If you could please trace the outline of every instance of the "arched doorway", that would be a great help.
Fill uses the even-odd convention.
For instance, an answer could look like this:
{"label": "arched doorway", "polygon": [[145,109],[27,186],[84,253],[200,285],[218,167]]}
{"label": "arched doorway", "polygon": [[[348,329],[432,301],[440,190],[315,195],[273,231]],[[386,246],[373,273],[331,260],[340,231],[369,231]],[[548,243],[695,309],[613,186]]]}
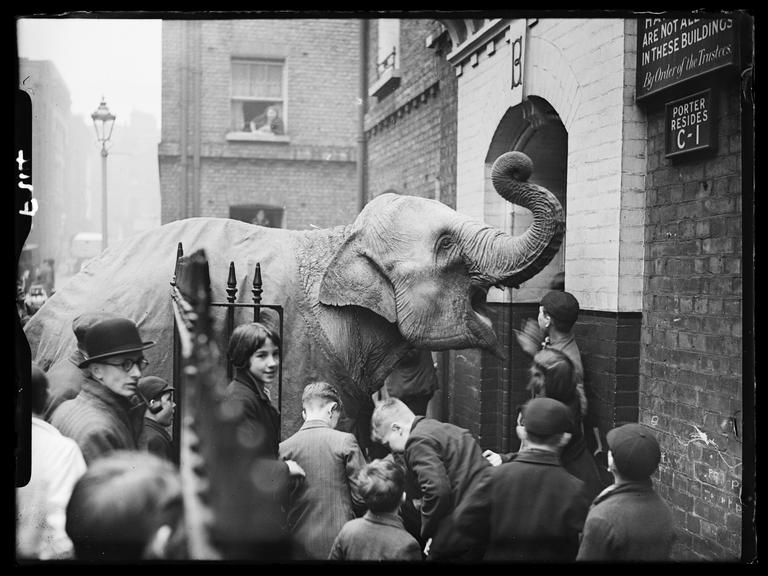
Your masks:
{"label": "arched doorway", "polygon": [[[559,200],[565,212],[566,204],[568,141],[567,132],[558,114],[546,100],[531,95],[526,101],[508,110],[500,122],[489,147],[485,163],[486,172],[484,202],[484,216],[486,223],[510,232],[516,236],[522,234],[531,224],[532,216],[529,210],[509,203],[497,194],[491,181],[490,174],[493,163],[501,154],[514,150],[524,152],[533,160],[534,170],[530,180],[550,190]],[[504,296],[497,294],[488,297],[503,302],[537,302],[549,288],[555,275],[564,272],[564,261],[565,239],[554,259],[537,275],[521,285],[519,290],[507,290]]]}
{"label": "arched doorway", "polygon": [[[534,168],[530,181],[546,188],[554,194],[566,211],[568,135],[561,119],[550,103],[540,97],[530,96],[519,105],[509,109],[500,121],[488,150],[485,161],[484,218],[486,223],[517,236],[522,235],[532,222],[531,211],[505,201],[494,189],[490,176],[493,163],[503,153],[515,150],[523,152],[531,158]],[[503,431],[493,444],[508,450],[517,450],[519,443],[514,430],[518,407],[527,399],[526,387],[531,358],[524,353],[517,343],[513,331],[521,329],[529,318],[535,319],[538,314],[538,303],[546,292],[550,290],[557,275],[565,273],[565,239],[559,250],[550,263],[538,274],[524,283],[517,289],[498,290],[494,288],[488,294],[489,310],[495,310],[497,331],[500,341],[507,344],[507,359],[503,368],[495,365],[499,362],[486,355],[483,359],[483,393],[495,396],[502,405],[501,424],[492,429]]]}

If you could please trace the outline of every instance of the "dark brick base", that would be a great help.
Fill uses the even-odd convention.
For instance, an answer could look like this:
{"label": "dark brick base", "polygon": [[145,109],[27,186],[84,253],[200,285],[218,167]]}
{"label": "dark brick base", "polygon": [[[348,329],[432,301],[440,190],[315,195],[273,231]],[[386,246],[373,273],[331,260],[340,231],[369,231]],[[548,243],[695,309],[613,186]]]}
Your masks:
{"label": "dark brick base", "polygon": [[642,317],[641,313],[621,313],[590,311],[582,311],[575,326],[576,339],[581,352],[585,375],[585,385],[591,418],[599,427],[603,435],[612,428],[625,423],[638,421],[639,364],[641,324]]}

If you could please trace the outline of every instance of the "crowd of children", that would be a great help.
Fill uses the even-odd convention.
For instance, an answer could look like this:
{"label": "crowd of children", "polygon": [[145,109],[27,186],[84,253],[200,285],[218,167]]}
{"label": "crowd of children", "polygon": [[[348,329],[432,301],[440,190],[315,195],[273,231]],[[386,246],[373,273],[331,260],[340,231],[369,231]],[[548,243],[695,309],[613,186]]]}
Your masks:
{"label": "crowd of children", "polygon": [[[516,430],[521,449],[506,455],[483,450],[467,429],[415,413],[404,401],[390,396],[377,404],[371,420],[371,437],[390,454],[368,461],[353,435],[335,429],[343,408],[341,396],[331,382],[315,381],[306,386],[301,400],[304,425],[292,435],[279,443],[279,419],[269,391],[280,369],[280,338],[273,330],[257,322],[237,327],[230,340],[228,357],[235,371],[224,397],[242,407],[243,424],[258,438],[258,457],[270,471],[271,497],[253,515],[270,514],[270,525],[253,539],[258,561],[333,561],[542,562],[668,560],[675,533],[670,511],[654,490],[651,478],[661,458],[659,444],[650,430],[638,424],[625,424],[607,433],[607,461],[613,482],[605,483],[585,441],[584,420],[588,413],[580,357],[571,331],[579,306],[567,292],[552,291],[541,302],[537,333],[520,334],[521,345],[533,356],[528,400],[520,410]],[[142,377],[143,351],[155,343],[142,341],[134,322],[119,317],[90,315],[74,320],[79,349],[52,386],[57,405],[51,409],[46,374],[33,368],[33,481],[17,491],[17,558],[22,559],[130,560],[186,558],[184,513],[180,476],[172,461],[172,443],[166,429],[174,414],[173,387],[158,377]]]}

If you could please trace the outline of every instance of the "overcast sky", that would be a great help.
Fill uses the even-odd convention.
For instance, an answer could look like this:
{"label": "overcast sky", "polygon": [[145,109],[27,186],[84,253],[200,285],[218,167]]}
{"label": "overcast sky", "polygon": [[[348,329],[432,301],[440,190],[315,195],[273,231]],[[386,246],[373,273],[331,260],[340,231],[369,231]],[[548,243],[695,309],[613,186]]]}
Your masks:
{"label": "overcast sky", "polygon": [[35,60],[49,60],[53,62],[67,85],[72,102],[72,113],[88,116],[97,109],[103,94],[111,112],[117,115],[117,122],[127,121],[133,108],[154,115],[159,127],[161,119],[161,20],[139,19],[130,20],[105,18],[93,19],[51,18],[40,19],[24,18],[17,20],[17,32],[19,56]]}

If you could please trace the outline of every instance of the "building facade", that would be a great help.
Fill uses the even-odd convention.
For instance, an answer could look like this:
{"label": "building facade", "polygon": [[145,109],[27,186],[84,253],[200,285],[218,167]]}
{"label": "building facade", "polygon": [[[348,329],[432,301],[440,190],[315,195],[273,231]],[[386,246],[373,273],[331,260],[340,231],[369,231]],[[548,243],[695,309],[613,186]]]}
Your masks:
{"label": "building facade", "polygon": [[368,35],[367,68],[368,80],[368,100],[365,120],[367,181],[366,191],[368,200],[388,190],[438,200],[455,208],[456,77],[452,67],[445,59],[451,43],[441,24],[433,20],[372,19],[365,22]]}
{"label": "building facade", "polygon": [[[754,285],[753,234],[753,101],[751,96],[752,22],[746,15],[703,19],[643,19],[638,22],[638,71],[635,96],[647,123],[645,258],[639,389],[639,422],[658,432],[663,452],[658,480],[659,490],[674,509],[681,549],[686,557],[713,559],[751,558],[754,553],[754,466],[750,414],[754,408],[752,300]],[[666,40],[682,47],[668,56],[658,46]],[[663,78],[666,68],[678,70],[681,77]]]}
{"label": "building facade", "polygon": [[[456,355],[456,380],[478,382],[476,398],[490,409],[466,411],[476,422],[468,422],[491,448],[506,449],[515,429],[509,426],[517,405],[524,401],[529,360],[510,337],[512,330],[538,314],[538,304],[557,272],[564,272],[566,289],[578,298],[582,311],[576,329],[584,358],[590,408],[604,431],[619,421],[636,421],[643,270],[644,172],[645,126],[627,80],[634,72],[632,65],[633,22],[621,20],[555,20],[522,19],[516,20],[445,21],[456,47],[448,57],[458,76],[457,209],[519,235],[531,224],[530,212],[501,200],[490,182],[490,168],[497,157],[508,150],[519,150],[530,156],[535,166],[531,180],[555,193],[566,211],[566,235],[557,257],[539,274],[516,289],[489,292],[489,299],[507,339],[509,358],[506,364],[477,351]],[[509,379],[497,377],[508,371]]]}
{"label": "building facade", "polygon": [[49,61],[20,58],[18,65],[20,88],[29,94],[32,104],[32,158],[33,162],[32,193],[38,204],[38,210],[32,219],[32,227],[19,263],[20,267],[31,271],[26,282],[26,290],[37,281],[35,272],[45,260],[53,263],[54,276],[44,282],[48,291],[55,287],[55,271],[66,272],[59,267],[65,265],[70,256],[69,241],[76,232],[88,229],[91,224],[85,209],[88,198],[86,173],[87,159],[82,153],[82,144],[89,140],[81,119],[72,115],[69,90],[54,64]]}
{"label": "building facade", "polygon": [[[454,45],[447,57],[458,75],[456,209],[519,235],[530,224],[530,214],[499,199],[489,181],[489,168],[497,157],[510,149],[525,152],[534,161],[533,181],[555,193],[566,211],[566,234],[559,255],[538,275],[516,289],[489,293],[495,328],[508,345],[509,357],[504,362],[479,351],[452,352],[450,385],[456,407],[449,411],[452,421],[473,431],[487,449],[508,450],[514,443],[513,415],[524,398],[529,360],[518,347],[510,331],[537,314],[539,302],[555,273],[564,272],[565,289],[576,296],[582,309],[575,330],[584,365],[588,399],[601,433],[627,422],[641,422],[657,435],[664,451],[655,483],[675,513],[679,537],[674,556],[683,559],[736,559],[742,552],[743,505],[742,446],[743,283],[742,198],[746,196],[742,169],[745,113],[739,73],[746,69],[751,54],[736,46],[752,33],[749,24],[727,16],[718,20],[696,19],[656,22],[657,31],[647,33],[645,21],[638,19],[510,19],[442,21]],[[669,116],[709,105],[672,101],[706,89],[718,106],[707,108],[709,148],[689,155],[690,142],[671,129]],[[643,94],[651,60],[656,62],[653,95]],[[694,121],[671,118],[678,129]],[[683,63],[668,62],[672,48]]]}
{"label": "building facade", "polygon": [[275,227],[302,229],[347,224],[355,218],[360,204],[356,173],[357,165],[359,50],[359,23],[355,20],[299,20],[263,19],[253,20],[163,21],[162,137],[159,152],[163,223],[192,216],[228,217]]}

